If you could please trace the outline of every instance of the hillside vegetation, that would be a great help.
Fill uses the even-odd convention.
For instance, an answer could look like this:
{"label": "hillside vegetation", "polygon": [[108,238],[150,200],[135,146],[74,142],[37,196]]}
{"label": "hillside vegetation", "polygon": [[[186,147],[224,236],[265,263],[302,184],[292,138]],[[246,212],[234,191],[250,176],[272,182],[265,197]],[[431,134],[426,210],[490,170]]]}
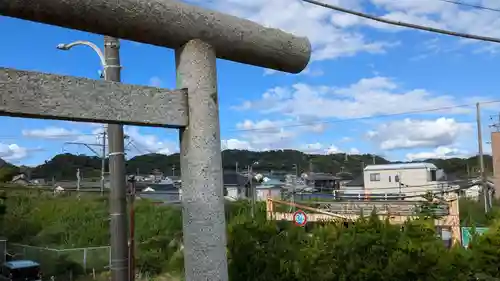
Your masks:
{"label": "hillside vegetation", "polygon": [[[255,218],[250,217],[248,202],[242,201],[226,205],[228,258],[230,280],[239,281],[383,281],[405,280],[412,281],[442,281],[495,280],[500,277],[500,222],[493,218],[489,219],[490,231],[482,237],[475,238],[469,251],[459,247],[447,249],[436,235],[431,221],[423,218],[406,223],[403,227],[389,224],[374,217],[359,220],[346,226],[342,223],[309,224],[307,228],[297,227],[289,222],[269,221],[265,219],[264,205],[260,204]],[[107,200],[92,198],[56,197],[46,194],[9,193],[6,201],[7,209],[2,218],[3,226],[0,230],[10,241],[55,248],[66,248],[109,245],[109,225],[107,211]],[[182,276],[183,268],[182,235],[182,224],[180,208],[153,205],[144,200],[136,206],[137,270],[144,274]],[[39,258],[46,273],[61,274],[71,269],[75,277],[83,272],[81,265],[62,256],[56,257],[45,255]],[[98,257],[94,255],[91,260],[95,263],[99,257],[105,264],[107,257],[106,253]],[[56,280],[69,280],[62,277]]]}
{"label": "hillside vegetation", "polygon": [[[297,165],[299,172],[309,171],[312,167],[313,172],[326,172],[335,174],[343,171],[356,176],[360,174],[364,165],[372,164],[374,159],[376,164],[385,164],[391,162],[381,157],[368,154],[358,155],[347,155],[343,154],[321,155],[307,154],[294,150],[281,150],[258,152],[239,150],[224,150],[222,154],[224,168],[234,170],[237,164],[241,170],[252,163],[254,171],[284,171],[289,172],[294,170],[294,165]],[[26,168],[20,169],[8,163],[0,166],[0,182],[22,170],[29,172],[32,178],[40,178],[60,180],[75,180],[76,169],[80,169],[83,178],[100,177],[101,162],[100,158],[93,156],[65,154],[60,154],[40,165],[31,169]],[[178,153],[173,155],[149,154],[133,157],[127,161],[127,172],[146,174],[158,169],[168,175],[172,174],[172,168],[176,168],[176,174],[179,174],[180,161]],[[454,174],[461,176],[474,175],[478,165],[477,156],[466,159],[455,158],[447,159],[430,159],[424,160],[435,164],[449,174]],[[492,163],[491,156],[487,155],[484,160],[487,172],[491,171]]]}

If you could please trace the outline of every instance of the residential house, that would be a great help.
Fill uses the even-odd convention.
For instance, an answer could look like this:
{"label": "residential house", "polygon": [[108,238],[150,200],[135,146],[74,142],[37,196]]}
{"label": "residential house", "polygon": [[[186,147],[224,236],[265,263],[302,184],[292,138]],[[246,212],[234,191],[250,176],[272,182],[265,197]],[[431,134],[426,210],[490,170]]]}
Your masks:
{"label": "residential house", "polygon": [[361,174],[352,180],[345,183],[342,183],[339,188],[339,192],[335,193],[334,194],[339,197],[347,199],[360,200],[364,199],[364,176],[365,175]]}
{"label": "residential house", "polygon": [[438,169],[433,163],[402,163],[400,164],[368,165],[364,170],[364,188],[366,196],[385,197],[397,197],[404,196],[405,200],[422,199],[419,195],[423,195],[427,192],[436,192],[449,187],[446,183],[438,181]]}
{"label": "residential house", "polygon": [[30,183],[29,179],[27,175],[23,173],[22,173],[13,177],[11,181],[12,184],[25,185],[31,184]]}
{"label": "residential house", "polygon": [[[471,200],[478,201],[482,198],[483,194],[483,189],[481,184],[480,179],[473,179],[475,180],[470,180],[466,182],[461,182],[454,185],[453,188],[457,188],[457,187],[461,188],[459,193],[460,197],[466,198]],[[487,179],[485,183],[488,191],[492,193],[495,189],[494,188],[494,184],[493,180],[489,179]]]}
{"label": "residential house", "polygon": [[[249,177],[240,173],[233,171],[223,171],[223,177],[224,195],[227,199],[232,200],[236,200],[249,197],[249,193],[250,181]],[[253,176],[252,179],[253,181]]]}
{"label": "residential house", "polygon": [[256,200],[259,201],[264,201],[268,198],[279,199],[281,199],[282,188],[284,187],[285,183],[286,182],[282,181],[278,178],[264,177],[262,182],[258,185],[255,187],[256,191]]}
{"label": "residential house", "polygon": [[338,183],[340,180],[340,178],[328,173],[317,173],[309,172],[311,173],[306,173],[302,174],[302,178],[305,182],[306,185],[313,187],[321,192],[322,191],[331,191],[335,190],[339,188]]}
{"label": "residential house", "polygon": [[47,184],[46,180],[42,178],[38,178],[40,179],[33,179],[32,178],[31,183],[35,185],[40,185],[42,186]]}

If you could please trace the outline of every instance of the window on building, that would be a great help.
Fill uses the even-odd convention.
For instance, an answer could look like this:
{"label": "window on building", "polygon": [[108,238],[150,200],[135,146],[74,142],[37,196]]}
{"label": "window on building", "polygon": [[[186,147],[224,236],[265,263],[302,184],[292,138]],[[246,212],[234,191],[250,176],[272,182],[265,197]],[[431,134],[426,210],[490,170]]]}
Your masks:
{"label": "window on building", "polygon": [[436,172],[438,171],[434,170],[431,170],[430,173],[430,181],[437,181],[437,174]]}
{"label": "window on building", "polygon": [[399,176],[400,175],[396,175],[395,178],[395,182],[399,182],[400,181]]}
{"label": "window on building", "polygon": [[370,181],[380,181],[380,173],[373,173],[371,174],[370,175]]}
{"label": "window on building", "polygon": [[391,176],[389,176],[389,182],[391,182]]}

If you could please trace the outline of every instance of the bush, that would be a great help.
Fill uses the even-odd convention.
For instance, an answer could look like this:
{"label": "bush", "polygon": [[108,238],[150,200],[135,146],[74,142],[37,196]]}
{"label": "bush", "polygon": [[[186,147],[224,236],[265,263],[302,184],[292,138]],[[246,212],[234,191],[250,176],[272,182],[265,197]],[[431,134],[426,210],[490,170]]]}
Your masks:
{"label": "bush", "polygon": [[[480,237],[473,238],[469,251],[458,246],[448,250],[435,233],[432,220],[418,219],[407,222],[403,226],[392,225],[373,216],[346,224],[342,222],[318,223],[309,223],[306,228],[298,227],[291,222],[266,221],[265,203],[257,203],[253,217],[249,201],[237,201],[226,205],[229,280],[246,281],[366,281],[420,280],[431,281],[446,281],[489,280],[500,277],[498,266],[500,262],[500,222],[494,214],[483,219],[477,215],[473,205],[468,206],[477,222],[481,219],[483,223],[493,222],[490,231]],[[85,197],[78,199],[71,197],[62,198],[37,194],[11,194],[6,202],[7,208],[4,220],[9,227],[2,230],[9,240],[28,244],[64,248],[109,245],[108,200]],[[165,275],[182,276],[183,271],[182,238],[182,218],[180,208],[154,205],[145,199],[136,203],[136,218],[137,272],[153,275]],[[62,257],[57,267],[64,271],[71,267],[76,275],[80,273],[79,266]]]}

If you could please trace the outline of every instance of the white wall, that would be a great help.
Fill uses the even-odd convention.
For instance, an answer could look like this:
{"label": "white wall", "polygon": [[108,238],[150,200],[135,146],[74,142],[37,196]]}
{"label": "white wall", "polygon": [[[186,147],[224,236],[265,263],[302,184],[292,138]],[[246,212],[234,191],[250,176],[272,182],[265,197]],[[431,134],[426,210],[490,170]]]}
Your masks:
{"label": "white wall", "polygon": [[256,191],[256,200],[260,201],[264,201],[267,200],[268,197],[275,199],[281,199],[281,191],[280,189],[272,188],[258,188]]}
{"label": "white wall", "polygon": [[227,197],[228,197],[232,198],[236,200],[243,198],[243,197],[240,190],[241,190],[241,188],[235,187],[226,187],[227,191]]}
{"label": "white wall", "polygon": [[[400,191],[399,184],[401,183],[410,187],[401,186],[401,193],[407,195],[413,195],[425,193],[425,191],[440,190],[442,185],[435,181],[430,181],[430,170],[425,168],[414,168],[412,169],[403,169],[381,170],[375,170],[365,171],[364,176],[365,189],[367,193],[389,193],[398,194]],[[379,174],[379,181],[371,181],[371,174]],[[399,183],[395,180],[397,175],[399,176]]]}
{"label": "white wall", "polygon": [[479,200],[480,192],[482,188],[478,185],[475,185],[469,188],[470,189],[465,190],[465,197],[472,200]]}

